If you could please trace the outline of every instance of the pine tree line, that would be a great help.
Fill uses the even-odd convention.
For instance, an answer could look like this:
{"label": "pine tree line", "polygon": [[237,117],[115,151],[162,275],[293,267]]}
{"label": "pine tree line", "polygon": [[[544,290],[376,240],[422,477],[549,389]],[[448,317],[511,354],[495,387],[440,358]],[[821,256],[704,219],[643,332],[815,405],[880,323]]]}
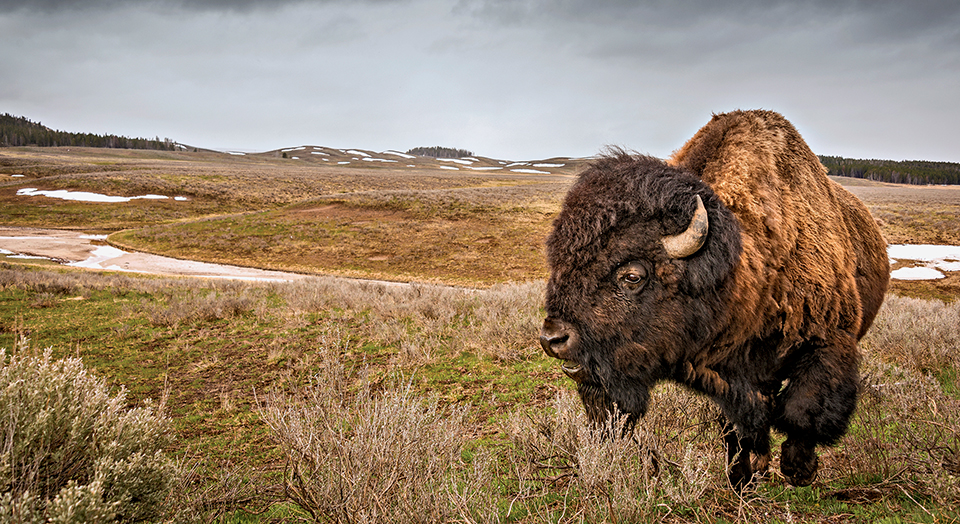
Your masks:
{"label": "pine tree line", "polygon": [[439,158],[456,158],[469,157],[473,156],[473,152],[467,150],[443,147],[437,146],[432,147],[419,147],[408,150],[406,153],[412,155]]}
{"label": "pine tree line", "polygon": [[99,135],[87,133],[73,133],[51,129],[37,122],[33,122],[24,117],[18,117],[3,113],[0,117],[0,146],[30,146],[49,147],[64,146],[163,150],[171,151],[176,149],[176,143],[167,137],[162,140],[158,137],[153,139],[135,138],[113,135]]}
{"label": "pine tree line", "polygon": [[868,159],[851,159],[833,156],[819,156],[820,161],[828,170],[828,175],[858,178],[893,183],[922,185],[929,184],[938,184],[955,185],[960,184],[960,163],[923,161],[900,161]]}

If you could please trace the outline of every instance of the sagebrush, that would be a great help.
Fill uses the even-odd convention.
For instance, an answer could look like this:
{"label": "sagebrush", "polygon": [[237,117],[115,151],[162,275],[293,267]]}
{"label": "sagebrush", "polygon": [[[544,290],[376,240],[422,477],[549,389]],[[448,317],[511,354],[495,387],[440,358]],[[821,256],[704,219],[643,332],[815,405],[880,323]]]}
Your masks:
{"label": "sagebrush", "polygon": [[165,449],[173,443],[167,422],[155,406],[127,409],[124,390],[111,395],[104,381],[88,372],[78,358],[52,359],[50,348],[39,355],[30,355],[24,340],[13,353],[0,348],[0,427],[3,439],[0,447],[0,522],[134,522],[157,519],[164,511],[166,499],[179,474],[178,465],[165,454]]}

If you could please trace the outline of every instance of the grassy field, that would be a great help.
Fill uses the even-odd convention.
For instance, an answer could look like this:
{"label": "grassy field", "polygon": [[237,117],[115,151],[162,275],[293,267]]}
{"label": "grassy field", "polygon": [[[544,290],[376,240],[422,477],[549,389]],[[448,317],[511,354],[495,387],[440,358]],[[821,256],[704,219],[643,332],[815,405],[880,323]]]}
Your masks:
{"label": "grassy field", "polygon": [[[960,485],[960,312],[956,281],[895,286],[864,343],[864,392],[852,429],[839,446],[822,452],[820,477],[811,488],[789,489],[775,470],[755,489],[739,497],[725,485],[716,409],[704,399],[667,384],[656,389],[652,409],[632,439],[604,439],[588,428],[569,381],[537,345],[543,290],[542,242],[570,180],[568,170],[553,174],[456,172],[419,160],[415,168],[330,166],[265,155],[2,149],[0,159],[0,223],[113,232],[112,242],[178,256],[305,272],[424,282],[406,288],[323,277],[287,284],[238,283],[98,273],[9,261],[0,265],[0,347],[35,353],[51,346],[57,356],[77,356],[136,404],[162,398],[178,439],[171,451],[189,472],[173,504],[187,520],[235,522],[327,521],[596,522],[664,521],[669,522],[951,522],[959,519]],[[890,242],[959,243],[960,192],[952,189],[868,185],[851,187],[881,220]],[[147,193],[187,196],[187,201],[85,204],[15,195],[23,187],[62,188],[132,196]],[[485,288],[479,291],[435,285],[440,283]]]}

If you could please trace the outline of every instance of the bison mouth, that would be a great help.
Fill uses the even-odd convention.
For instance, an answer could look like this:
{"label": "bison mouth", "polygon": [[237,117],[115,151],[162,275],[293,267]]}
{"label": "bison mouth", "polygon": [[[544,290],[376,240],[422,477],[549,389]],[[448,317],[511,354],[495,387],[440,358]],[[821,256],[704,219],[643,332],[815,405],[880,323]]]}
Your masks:
{"label": "bison mouth", "polygon": [[583,377],[583,366],[578,362],[571,360],[562,360],[561,367],[562,371],[569,377],[579,383]]}

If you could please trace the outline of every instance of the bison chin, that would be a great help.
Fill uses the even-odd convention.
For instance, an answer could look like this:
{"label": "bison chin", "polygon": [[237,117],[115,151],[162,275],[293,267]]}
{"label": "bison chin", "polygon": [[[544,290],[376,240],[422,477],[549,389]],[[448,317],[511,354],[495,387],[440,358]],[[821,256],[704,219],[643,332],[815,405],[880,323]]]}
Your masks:
{"label": "bison chin", "polygon": [[612,399],[603,387],[587,382],[580,382],[577,389],[589,420],[598,427],[606,427],[612,415],[626,416],[623,432],[631,431],[639,418],[644,415],[649,399],[649,391],[645,388],[634,391],[634,397],[626,403],[617,402]]}

